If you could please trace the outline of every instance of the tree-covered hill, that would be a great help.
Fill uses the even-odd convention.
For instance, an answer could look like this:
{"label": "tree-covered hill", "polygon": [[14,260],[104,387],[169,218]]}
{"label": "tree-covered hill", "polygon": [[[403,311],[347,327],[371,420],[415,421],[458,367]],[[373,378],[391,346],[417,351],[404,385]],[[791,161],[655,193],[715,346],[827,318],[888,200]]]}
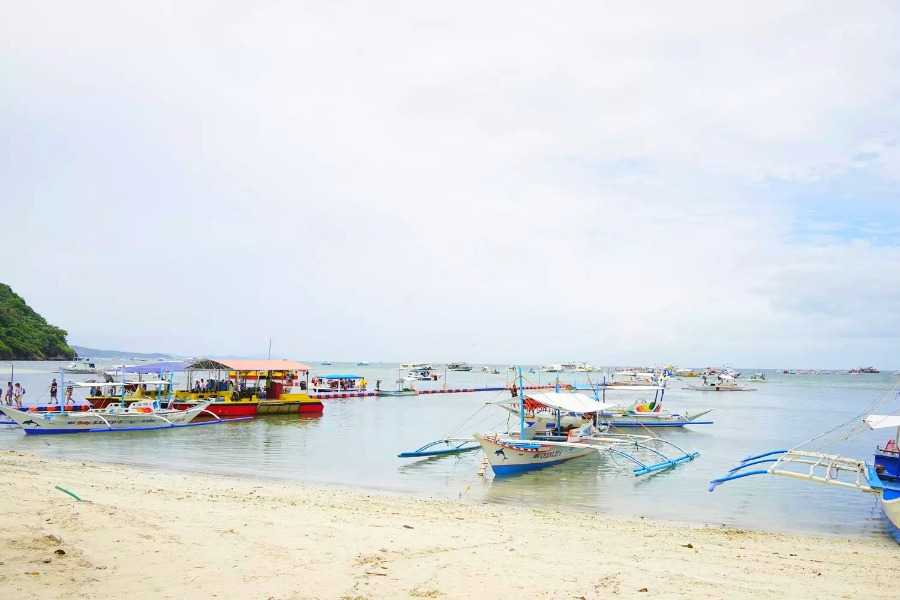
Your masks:
{"label": "tree-covered hill", "polygon": [[75,351],[66,344],[67,332],[47,323],[45,319],[28,306],[22,298],[13,292],[10,286],[0,283],[0,358],[18,360],[67,359],[75,356]]}

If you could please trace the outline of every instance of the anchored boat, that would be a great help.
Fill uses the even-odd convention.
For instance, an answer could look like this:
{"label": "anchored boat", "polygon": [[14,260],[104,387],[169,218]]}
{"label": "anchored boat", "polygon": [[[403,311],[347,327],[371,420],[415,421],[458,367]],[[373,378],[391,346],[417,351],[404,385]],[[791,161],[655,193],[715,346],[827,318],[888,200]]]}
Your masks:
{"label": "anchored boat", "polygon": [[[709,491],[724,483],[756,475],[769,474],[873,494],[878,497],[893,538],[900,544],[900,455],[897,450],[900,439],[900,407],[889,414],[861,414],[830,430],[789,450],[776,450],[745,458],[723,477],[710,482]],[[830,447],[844,443],[848,438],[862,435],[867,431],[862,426],[870,430],[894,430],[894,437],[881,446],[877,445],[872,461],[822,452]],[[878,410],[897,400],[898,383],[872,410]],[[768,463],[774,463],[766,469],[744,470]]]}
{"label": "anchored boat", "polygon": [[[620,408],[618,404],[606,403],[577,392],[521,391],[525,384],[519,369],[519,386],[510,391],[518,398],[519,431],[474,433],[471,438],[446,437],[426,445],[415,451],[399,454],[403,458],[417,458],[460,453],[481,447],[485,454],[485,465],[489,465],[496,476],[500,476],[548,467],[575,459],[598,454],[607,454],[626,459],[636,465],[632,472],[637,476],[670,468],[697,457],[698,453],[688,453],[674,444],[651,435],[640,436],[608,433],[608,427],[597,422],[597,415],[605,411]],[[526,419],[526,401],[534,409],[538,407],[550,411],[552,417],[544,421]],[[563,415],[578,415],[583,423],[575,427],[563,423]],[[677,451],[671,457],[665,453],[673,450]]]}
{"label": "anchored boat", "polygon": [[86,358],[79,358],[62,368],[65,373],[74,374],[90,374],[97,373],[100,371],[94,362]]}
{"label": "anchored boat", "polygon": [[[702,421],[698,419],[714,409],[707,409],[691,413],[679,414],[662,409],[666,386],[621,386],[601,384],[593,386],[574,385],[565,387],[574,391],[589,390],[593,393],[595,400],[609,404],[612,408],[600,410],[596,416],[597,423],[617,428],[642,428],[683,427],[689,425],[712,425],[713,421]],[[532,419],[545,424],[548,420],[548,412],[552,415],[553,411],[530,399],[526,396],[525,406],[526,412],[526,420]],[[561,416],[561,425],[581,426],[585,421],[584,417],[574,413],[567,413]],[[653,392],[653,398],[624,401],[620,393]],[[507,400],[498,403],[514,414],[518,414],[518,402]],[[616,400],[610,403],[609,394],[615,395]],[[557,381],[557,392],[562,387]]]}

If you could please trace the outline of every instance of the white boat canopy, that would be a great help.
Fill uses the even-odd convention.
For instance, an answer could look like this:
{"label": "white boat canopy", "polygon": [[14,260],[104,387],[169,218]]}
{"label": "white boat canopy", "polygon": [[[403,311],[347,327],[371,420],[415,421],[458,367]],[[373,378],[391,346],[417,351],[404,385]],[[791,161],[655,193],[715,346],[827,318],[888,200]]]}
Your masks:
{"label": "white boat canopy", "polygon": [[894,428],[900,427],[900,415],[869,415],[863,420],[871,429]]}
{"label": "white boat canopy", "polygon": [[587,395],[579,393],[563,392],[546,392],[538,391],[536,392],[525,392],[524,397],[547,407],[580,414],[596,412],[613,409],[620,407],[622,403],[606,403],[598,401]]}
{"label": "white boat canopy", "polygon": [[167,386],[171,383],[166,380],[150,380],[148,381],[127,381],[123,384],[120,382],[96,382],[92,383],[88,382],[65,382],[65,387],[78,388],[105,387],[103,388],[114,387],[118,387],[125,385],[125,387],[142,385],[147,386]]}

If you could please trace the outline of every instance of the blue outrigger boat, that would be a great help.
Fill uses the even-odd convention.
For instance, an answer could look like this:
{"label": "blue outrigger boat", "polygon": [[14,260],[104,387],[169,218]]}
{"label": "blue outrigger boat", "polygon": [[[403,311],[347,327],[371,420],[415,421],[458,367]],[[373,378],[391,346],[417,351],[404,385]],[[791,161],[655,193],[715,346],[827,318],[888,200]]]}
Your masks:
{"label": "blue outrigger boat", "polygon": [[[807,481],[874,494],[878,496],[892,536],[900,544],[900,455],[898,451],[900,436],[900,408],[890,414],[876,414],[860,415],[837,427],[790,450],[776,450],[745,458],[723,477],[710,482],[710,492],[723,483],[756,475],[774,475]],[[818,441],[820,446],[840,443],[852,435],[857,435],[868,430],[890,429],[894,431],[894,437],[881,446],[877,446],[871,463],[864,460],[802,449]],[[896,386],[885,399],[890,400],[896,398]],[[747,469],[771,463],[768,468],[748,470]],[[883,406],[887,401],[883,401],[877,406]]]}
{"label": "blue outrigger boat", "polygon": [[[505,433],[492,432],[465,438],[448,436],[423,446],[416,451],[400,453],[400,458],[420,458],[454,454],[482,448],[485,454],[484,469],[489,465],[496,477],[549,467],[574,459],[597,454],[605,454],[626,459],[634,465],[632,471],[635,477],[667,469],[696,458],[698,453],[685,451],[671,442],[652,436],[607,433],[609,427],[597,422],[598,415],[619,405],[601,402],[587,395],[575,392],[525,391],[521,369],[519,369],[518,388],[512,390],[519,402],[518,412],[519,430]],[[555,416],[546,420],[526,419],[526,407],[540,406]],[[561,418],[562,414],[577,414],[586,417],[578,427],[564,427]],[[673,449],[679,454],[666,455]]]}

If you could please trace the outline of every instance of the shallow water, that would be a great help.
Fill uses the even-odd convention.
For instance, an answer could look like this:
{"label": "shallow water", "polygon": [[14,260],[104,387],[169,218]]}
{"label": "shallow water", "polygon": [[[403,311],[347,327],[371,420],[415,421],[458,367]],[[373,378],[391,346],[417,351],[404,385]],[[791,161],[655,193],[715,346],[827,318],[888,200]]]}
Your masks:
{"label": "shallow water", "polygon": [[[675,521],[850,538],[884,538],[888,534],[875,496],[762,475],[720,486],[713,494],[707,491],[709,480],[721,476],[747,455],[792,447],[852,417],[883,395],[899,378],[888,373],[873,375],[768,375],[772,381],[757,385],[757,391],[741,393],[702,393],[680,389],[691,380],[670,380],[665,399],[666,408],[678,412],[715,408],[707,417],[716,424],[676,430],[658,430],[661,436],[701,455],[697,460],[672,470],[640,478],[630,476],[630,466],[606,457],[589,457],[544,470],[493,481],[475,475],[482,452],[415,460],[396,458],[398,453],[415,449],[448,433],[472,415],[477,415],[456,433],[465,436],[507,423],[506,414],[484,404],[508,393],[487,392],[409,397],[326,400],[322,417],[268,416],[249,422],[176,430],[79,436],[25,436],[17,428],[0,426],[0,449],[15,449],[50,456],[217,473],[267,477],[436,498],[650,517]],[[16,380],[25,384],[29,403],[46,402],[48,385],[58,363],[16,363]],[[316,369],[320,373],[354,373],[368,377],[371,389],[379,378],[387,389],[397,377],[396,366],[374,364],[364,367],[337,363]],[[498,365],[501,374],[449,373],[448,387],[503,386],[511,375]],[[845,454],[867,459],[886,432],[869,432],[839,448]],[[528,376],[536,383],[548,381],[549,374]],[[572,382],[574,373],[560,375],[563,382]],[[419,389],[444,385],[418,382]]]}

